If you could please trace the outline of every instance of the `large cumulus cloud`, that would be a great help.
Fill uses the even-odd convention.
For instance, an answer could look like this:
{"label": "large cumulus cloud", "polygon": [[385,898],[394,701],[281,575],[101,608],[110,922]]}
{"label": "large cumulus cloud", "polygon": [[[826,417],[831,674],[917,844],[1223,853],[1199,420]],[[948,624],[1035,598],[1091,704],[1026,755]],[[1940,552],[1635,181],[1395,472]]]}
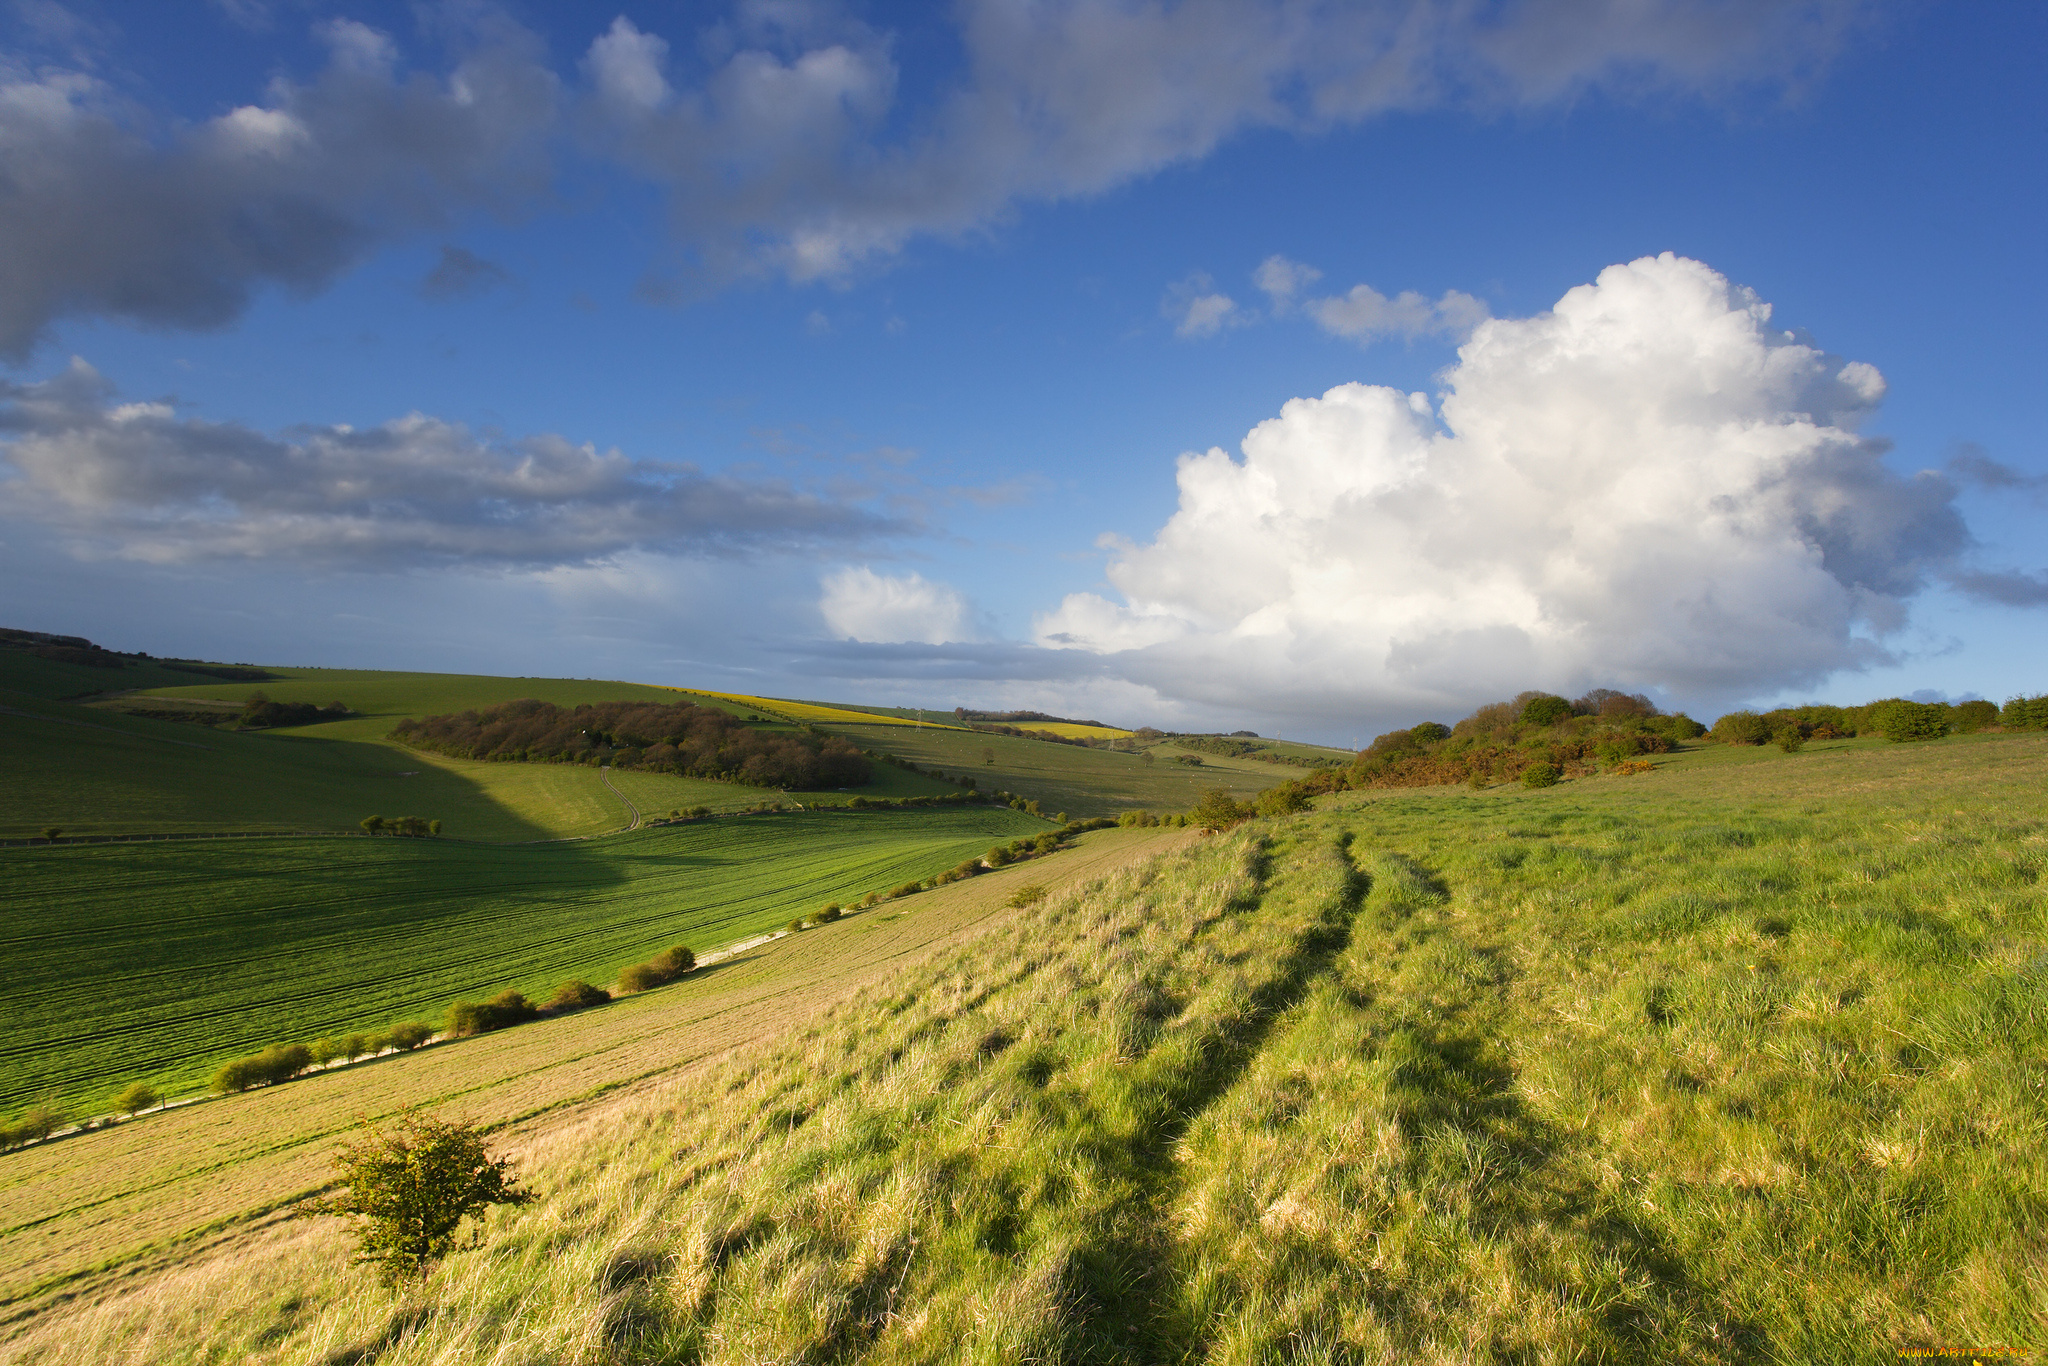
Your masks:
{"label": "large cumulus cloud", "polygon": [[1395,716],[1456,709],[1534,685],[1564,690],[1602,683],[1716,700],[1804,683],[1880,660],[1910,598],[1969,545],[1950,481],[1938,472],[1899,477],[1858,427],[1885,393],[1874,367],[1832,356],[1772,325],[1770,306],[1700,263],[1667,255],[1612,267],[1537,318],[1482,322],[1445,375],[1442,400],[1356,383],[1293,402],[1246,437],[1241,461],[1218,449],[1181,458],[1179,510],[1149,543],[1118,549],[1107,575],[1123,600],[1077,593],[1035,623],[1042,645],[1114,655],[1118,672],[1169,694],[1299,716]]}
{"label": "large cumulus cloud", "polygon": [[93,367],[77,359],[58,378],[35,384],[0,384],[0,502],[11,519],[30,519],[70,535],[80,550],[158,563],[234,560],[379,571],[440,564],[486,569],[543,570],[600,563],[633,550],[686,555],[843,547],[912,529],[907,523],[776,482],[707,474],[685,464],[633,458],[548,434],[510,441],[486,440],[458,424],[417,413],[372,427],[306,426],[278,434],[186,416],[164,402],[122,403]]}

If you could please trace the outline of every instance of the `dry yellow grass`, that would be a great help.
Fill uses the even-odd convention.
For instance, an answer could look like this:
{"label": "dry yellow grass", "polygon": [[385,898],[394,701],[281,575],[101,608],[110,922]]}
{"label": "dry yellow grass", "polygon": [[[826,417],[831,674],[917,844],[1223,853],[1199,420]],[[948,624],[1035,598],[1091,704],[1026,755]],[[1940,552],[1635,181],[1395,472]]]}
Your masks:
{"label": "dry yellow grass", "polygon": [[852,723],[953,730],[962,728],[930,720],[921,721],[884,714],[857,711],[805,702],[701,690],[676,688],[677,692],[719,698],[756,708],[764,713],[785,719],[805,722]]}
{"label": "dry yellow grass", "polygon": [[1064,887],[1185,837],[1182,832],[1097,831],[1059,855],[888,903],[825,928],[781,938],[700,970],[674,985],[584,1013],[306,1077],[287,1085],[175,1108],[113,1127],[0,1157],[0,1302],[17,1313],[99,1271],[177,1257],[185,1243],[211,1229],[251,1219],[323,1184],[334,1139],[361,1115],[385,1116],[408,1104],[437,1105],[489,1125],[525,1120],[545,1125],[601,1095],[639,1086],[745,1043],[778,1034],[881,976],[969,940],[1013,913],[1004,903],[1024,879]]}
{"label": "dry yellow grass", "polygon": [[1036,731],[1045,731],[1068,738],[1095,739],[1127,738],[1135,732],[1119,728],[1071,723],[1019,723],[1021,729]]}

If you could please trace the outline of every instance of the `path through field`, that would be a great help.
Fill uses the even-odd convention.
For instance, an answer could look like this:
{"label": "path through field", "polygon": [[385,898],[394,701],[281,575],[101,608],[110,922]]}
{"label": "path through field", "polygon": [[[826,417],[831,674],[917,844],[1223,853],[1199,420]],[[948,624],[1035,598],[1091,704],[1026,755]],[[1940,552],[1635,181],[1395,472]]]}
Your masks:
{"label": "path through field", "polygon": [[105,1289],[110,1279],[132,1288],[137,1272],[208,1255],[204,1247],[257,1235],[327,1179],[328,1155],[359,1116],[383,1117],[411,1103],[494,1126],[509,1126],[512,1150],[741,1045],[779,1037],[873,982],[963,944],[1012,917],[1006,900],[1025,881],[1068,887],[1193,838],[1184,830],[1105,830],[1087,835],[1070,851],[856,913],[835,925],[778,938],[710,964],[677,983],[606,1007],[169,1111],[0,1157],[0,1313],[19,1325],[64,1299]]}
{"label": "path through field", "polygon": [[638,808],[612,781],[610,765],[602,765],[600,769],[600,775],[606,787],[614,793],[624,803],[631,821],[624,829],[629,830],[638,829],[642,822],[642,817]]}

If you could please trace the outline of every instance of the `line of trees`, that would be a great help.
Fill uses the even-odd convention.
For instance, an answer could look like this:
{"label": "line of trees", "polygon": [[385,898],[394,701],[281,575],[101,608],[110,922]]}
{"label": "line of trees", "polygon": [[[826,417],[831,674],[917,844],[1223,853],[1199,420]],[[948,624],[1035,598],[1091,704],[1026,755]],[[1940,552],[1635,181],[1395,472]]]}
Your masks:
{"label": "line of trees", "polygon": [[267,728],[306,725],[345,718],[353,713],[344,702],[334,701],[321,706],[309,703],[272,701],[259,690],[249,695],[243,703],[239,726],[244,729]]}
{"label": "line of trees", "polygon": [[1808,740],[1875,735],[1896,742],[1938,739],[1950,734],[1969,734],[1994,729],[2013,731],[2048,729],[2048,696],[2010,698],[2003,707],[1983,699],[1956,703],[1924,703],[1902,698],[1886,698],[1854,707],[1813,704],[1764,712],[1741,710],[1719,717],[1708,735],[1717,742],[1746,745],[1776,744],[1794,750]]}
{"label": "line of trees", "polygon": [[388,818],[378,815],[373,815],[363,819],[359,824],[364,831],[373,837],[380,834],[414,838],[437,837],[441,834],[442,822],[437,819],[431,820],[410,816]]}
{"label": "line of trees", "polygon": [[498,761],[607,763],[756,786],[816,790],[865,785],[871,776],[868,760],[852,742],[802,727],[790,732],[755,728],[719,709],[690,703],[602,702],[567,708],[532,699],[521,699],[480,710],[400,721],[390,735],[408,746],[461,758]]}

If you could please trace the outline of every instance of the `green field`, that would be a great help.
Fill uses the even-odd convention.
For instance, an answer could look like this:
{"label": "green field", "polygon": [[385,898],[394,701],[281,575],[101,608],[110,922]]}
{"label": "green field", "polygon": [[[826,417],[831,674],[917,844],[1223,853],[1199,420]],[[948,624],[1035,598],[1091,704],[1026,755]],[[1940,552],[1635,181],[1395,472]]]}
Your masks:
{"label": "green field", "polygon": [[[1221,784],[1243,798],[1301,773],[1287,766],[1203,755],[1201,768],[1184,767],[1173,758],[1183,752],[1163,743],[1150,764],[1139,754],[960,730],[826,723],[820,729],[847,736],[864,748],[897,755],[924,766],[976,776],[982,790],[1008,790],[1040,802],[1046,812],[1063,811],[1076,818],[1112,815],[1127,809],[1178,811],[1195,806],[1204,790]],[[993,764],[983,762],[984,749],[994,754]]]}
{"label": "green field", "polygon": [[1902,1353],[1960,1344],[2023,1356],[2048,1347],[2041,1237],[2048,1218],[2048,735],[1986,735],[1919,745],[1709,753],[1639,778],[1344,795],[1318,812],[1251,824],[1047,900],[950,953],[874,985],[793,1035],[617,1103],[548,1141],[514,1149],[537,1204],[499,1213],[411,1297],[387,1291],[349,1263],[346,1239],[303,1237],[52,1326],[23,1359],[355,1360],[404,1329],[403,1361],[476,1364],[522,1359],[669,1361],[1346,1363],[1745,1362],[1892,1366]]}
{"label": "green field", "polygon": [[[353,829],[365,815],[412,815],[442,820],[448,836],[498,843],[601,834],[626,825],[626,809],[593,768],[571,765],[480,763],[445,758],[391,744],[383,738],[398,720],[533,697],[566,705],[614,699],[679,700],[674,689],[627,683],[380,672],[273,668],[282,677],[259,683],[184,680],[177,685],[87,705],[51,700],[85,683],[118,681],[143,672],[58,664],[15,651],[0,651],[0,732],[14,780],[0,790],[0,838],[28,838],[53,825],[73,835]],[[248,733],[128,715],[122,709],[169,700],[238,703],[258,690],[279,702],[346,702],[359,715],[303,727]],[[615,776],[649,816],[697,805],[732,811],[786,795],[758,788],[650,773]],[[949,784],[879,765],[865,796],[935,795],[953,790]],[[803,803],[834,794],[790,794]]]}
{"label": "green field", "polygon": [[199,1086],[219,1061],[274,1043],[418,1018],[437,1022],[447,1003],[514,987],[541,997],[571,976],[609,983],[619,968],[676,941],[702,950],[780,925],[801,912],[928,875],[1046,824],[1003,808],[737,817],[642,831],[598,841],[503,847],[402,839],[200,841],[13,849],[0,854],[10,895],[1,968],[15,996],[0,1058],[0,1107],[14,1107],[49,1092],[90,1111],[127,1081],[144,1079],[176,1091]]}

